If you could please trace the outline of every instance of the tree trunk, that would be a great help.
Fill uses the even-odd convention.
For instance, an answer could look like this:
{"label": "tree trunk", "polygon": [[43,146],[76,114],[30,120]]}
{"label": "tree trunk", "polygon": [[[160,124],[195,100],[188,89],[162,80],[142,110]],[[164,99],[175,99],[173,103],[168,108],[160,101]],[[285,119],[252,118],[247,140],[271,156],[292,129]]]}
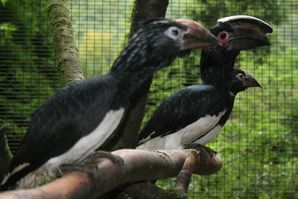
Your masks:
{"label": "tree trunk", "polygon": [[75,80],[80,80],[84,79],[82,71],[80,67],[79,56],[78,49],[74,39],[72,23],[71,22],[69,14],[69,10],[67,7],[67,0],[49,0],[48,5],[48,14],[51,25],[53,32],[54,41],[53,39],[54,49],[57,62],[57,66],[60,73],[62,84],[65,85]]}

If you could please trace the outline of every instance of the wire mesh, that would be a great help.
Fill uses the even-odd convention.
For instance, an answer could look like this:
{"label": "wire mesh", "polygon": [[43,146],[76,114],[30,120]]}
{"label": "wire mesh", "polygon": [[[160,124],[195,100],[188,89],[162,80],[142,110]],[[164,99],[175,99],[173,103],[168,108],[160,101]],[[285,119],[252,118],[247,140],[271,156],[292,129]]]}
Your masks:
{"label": "wire mesh", "polygon": [[[190,18],[198,20],[209,27],[215,24],[218,18],[236,14],[247,14],[259,17],[269,22],[273,26],[274,30],[270,37],[271,47],[241,53],[237,61],[236,65],[253,75],[262,85],[262,89],[250,89],[239,94],[236,98],[232,115],[219,137],[208,145],[221,154],[224,164],[223,168],[216,174],[211,176],[194,176],[189,191],[189,198],[298,198],[298,183],[296,179],[298,175],[298,131],[298,93],[298,57],[297,48],[298,34],[297,30],[298,2],[294,0],[253,1],[179,0],[171,0],[167,12],[167,18]],[[31,113],[60,87],[59,76],[55,66],[52,47],[52,37],[49,29],[45,1],[21,0],[1,0],[0,6],[0,123],[10,123],[14,133],[9,134],[9,142],[13,151],[26,130]],[[133,0],[88,0],[84,1],[74,0],[69,2],[69,7],[80,54],[80,59],[84,74],[88,78],[95,75],[105,74],[109,69],[117,55],[126,42],[129,31]],[[168,68],[157,73],[152,84],[144,121],[148,119],[158,104],[171,94],[188,85],[201,83],[197,67],[201,53],[197,50],[190,57],[183,59],[178,59]],[[167,187],[171,185],[173,180],[159,182],[160,186]]]}

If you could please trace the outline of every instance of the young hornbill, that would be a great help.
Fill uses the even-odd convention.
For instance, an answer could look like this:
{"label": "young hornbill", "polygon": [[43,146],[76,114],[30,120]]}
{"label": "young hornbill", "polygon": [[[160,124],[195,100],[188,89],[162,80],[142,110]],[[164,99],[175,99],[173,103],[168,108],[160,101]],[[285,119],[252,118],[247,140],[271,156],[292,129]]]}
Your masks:
{"label": "young hornbill", "polygon": [[171,20],[160,18],[156,18],[144,22],[141,28],[128,42],[126,46],[114,63],[109,73],[104,76],[82,81],[75,82],[65,88],[60,90],[33,113],[28,130],[11,162],[8,173],[2,182],[1,189],[4,190],[10,187],[29,173],[39,168],[49,172],[63,164],[72,164],[77,163],[93,152],[111,138],[117,131],[125,117],[128,108],[130,104],[130,98],[140,85],[150,77],[157,70],[169,65],[176,57],[186,55],[191,49],[207,47],[211,44],[217,44],[217,39],[204,27],[200,24],[194,21],[185,19]]}
{"label": "young hornbill", "polygon": [[[212,46],[207,48],[202,51],[200,67],[201,75],[204,85],[190,86],[181,90],[167,99],[159,106],[140,133],[138,149],[172,149],[181,148],[195,141],[200,144],[205,144],[216,136],[228,118],[232,110],[234,98],[236,93],[247,87],[260,85],[254,79],[247,75],[244,75],[243,79],[232,83],[233,75],[233,70],[235,59],[241,50],[249,49],[270,44],[265,34],[272,31],[271,27],[267,24],[259,19],[253,17],[240,15],[242,16],[235,16],[219,19],[217,24],[210,30],[218,39],[220,44],[216,46]],[[241,72],[234,77],[242,78]],[[242,87],[237,86],[243,83]]]}

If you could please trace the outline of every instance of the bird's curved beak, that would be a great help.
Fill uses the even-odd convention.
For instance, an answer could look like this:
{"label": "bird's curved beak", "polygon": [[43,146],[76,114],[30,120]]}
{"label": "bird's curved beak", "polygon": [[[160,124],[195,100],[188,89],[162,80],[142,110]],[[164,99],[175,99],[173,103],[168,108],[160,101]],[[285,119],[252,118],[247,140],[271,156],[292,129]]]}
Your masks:
{"label": "bird's curved beak", "polygon": [[246,88],[251,87],[262,87],[258,81],[252,76],[248,74],[246,74],[245,77],[245,79],[243,83]]}
{"label": "bird's curved beak", "polygon": [[207,47],[211,45],[215,45],[218,43],[216,37],[207,30],[209,29],[206,28],[201,24],[195,21],[188,19],[178,19],[174,21],[181,23],[187,27],[187,29],[183,36],[182,47],[181,45],[181,50],[189,50],[197,48],[203,48]]}
{"label": "bird's curved beak", "polygon": [[272,33],[273,30],[269,24],[262,20],[255,17],[244,15],[234,15],[236,16],[225,17],[218,20],[218,23],[226,23],[230,24],[233,30],[233,31],[229,36],[229,43],[228,50],[245,50],[255,48],[261,46],[265,46],[270,45],[270,43],[266,34],[267,33]]}

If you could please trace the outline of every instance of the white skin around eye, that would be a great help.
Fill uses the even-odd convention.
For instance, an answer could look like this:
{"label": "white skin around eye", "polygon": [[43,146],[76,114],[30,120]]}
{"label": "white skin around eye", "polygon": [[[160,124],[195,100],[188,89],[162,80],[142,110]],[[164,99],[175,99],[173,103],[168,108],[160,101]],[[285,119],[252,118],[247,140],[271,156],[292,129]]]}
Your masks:
{"label": "white skin around eye", "polygon": [[173,26],[169,28],[165,31],[165,32],[164,34],[171,38],[175,40],[180,38],[182,34],[181,35],[181,30],[178,28]]}

